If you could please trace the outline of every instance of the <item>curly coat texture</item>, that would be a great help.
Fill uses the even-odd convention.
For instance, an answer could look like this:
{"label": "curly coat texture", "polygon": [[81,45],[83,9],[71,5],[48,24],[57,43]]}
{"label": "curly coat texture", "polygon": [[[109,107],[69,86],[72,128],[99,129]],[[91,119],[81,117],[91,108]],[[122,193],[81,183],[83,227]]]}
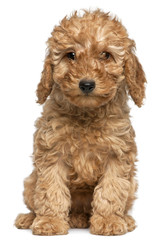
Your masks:
{"label": "curly coat texture", "polygon": [[[136,104],[141,107],[145,92],[145,86],[146,81],[142,67],[134,53],[135,42],[129,38],[126,29],[117,19],[97,9],[95,12],[85,11],[82,17],[75,12],[70,18],[64,17],[59,26],[55,27],[48,41],[48,50],[40,82],[37,89],[38,103],[44,104],[42,116],[36,122],[36,131],[34,135],[34,151],[33,155],[34,169],[32,173],[24,182],[25,189],[24,194],[25,203],[31,212],[27,214],[20,214],[14,224],[19,228],[31,228],[34,234],[42,235],[67,234],[69,227],[75,228],[85,228],[90,226],[90,232],[94,234],[107,235],[119,235],[135,229],[135,221],[127,212],[132,206],[137,188],[137,183],[135,179],[135,166],[137,151],[134,139],[135,135],[129,118],[128,95],[129,93]],[[80,80],[93,80],[96,88],[91,92],[86,94],[79,89]]]}

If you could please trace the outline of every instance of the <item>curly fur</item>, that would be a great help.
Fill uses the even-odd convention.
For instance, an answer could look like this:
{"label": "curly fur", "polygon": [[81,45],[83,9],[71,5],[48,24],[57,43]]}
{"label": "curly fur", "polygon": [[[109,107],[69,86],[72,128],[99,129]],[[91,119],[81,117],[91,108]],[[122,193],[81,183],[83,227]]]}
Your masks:
{"label": "curly fur", "polygon": [[[31,228],[34,234],[45,235],[64,234],[68,232],[69,227],[85,228],[90,226],[90,232],[94,234],[107,235],[119,235],[135,229],[135,221],[127,212],[132,206],[137,188],[137,183],[135,179],[136,145],[134,140],[135,134],[129,118],[128,94],[130,94],[135,103],[140,107],[145,95],[145,89],[144,85],[146,81],[142,67],[134,53],[135,45],[134,41],[130,39],[124,26],[115,18],[99,10],[93,12],[85,11],[83,16],[78,16],[77,11],[69,18],[65,17],[58,26],[54,28],[52,35],[48,40],[48,50],[40,82],[37,89],[38,103],[44,104],[42,116],[36,122],[36,131],[34,135],[34,151],[33,155],[34,169],[32,173],[25,181],[24,200],[31,212],[27,214],[22,214],[17,217],[15,224],[18,228]],[[79,88],[80,79],[94,79],[96,86],[93,92],[87,95],[83,94]],[[68,52],[75,52],[76,60],[66,58]],[[106,51],[110,53],[110,57],[106,59],[100,54]]]}

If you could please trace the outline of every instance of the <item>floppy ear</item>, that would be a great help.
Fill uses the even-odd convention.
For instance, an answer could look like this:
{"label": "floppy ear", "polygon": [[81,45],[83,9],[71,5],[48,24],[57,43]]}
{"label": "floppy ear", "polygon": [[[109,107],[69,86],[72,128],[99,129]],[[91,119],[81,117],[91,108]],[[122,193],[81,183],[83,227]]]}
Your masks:
{"label": "floppy ear", "polygon": [[141,107],[143,100],[145,96],[145,86],[146,80],[144,72],[141,65],[138,60],[134,53],[134,50],[135,44],[133,40],[133,45],[129,53],[125,63],[125,77],[127,84],[129,92],[133,100],[138,107]]}
{"label": "floppy ear", "polygon": [[44,68],[42,72],[40,83],[38,85],[36,93],[37,93],[38,100],[37,102],[41,104],[43,104],[44,103],[51,92],[53,84],[53,81],[51,59],[50,54],[46,57],[44,65]]}

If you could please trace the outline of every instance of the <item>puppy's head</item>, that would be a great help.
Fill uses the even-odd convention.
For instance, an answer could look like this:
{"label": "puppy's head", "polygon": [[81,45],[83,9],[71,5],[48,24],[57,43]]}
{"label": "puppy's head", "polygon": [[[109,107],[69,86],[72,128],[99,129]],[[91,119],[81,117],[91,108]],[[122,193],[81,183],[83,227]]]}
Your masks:
{"label": "puppy's head", "polygon": [[64,18],[61,22],[60,26],[56,26],[53,31],[51,38],[48,39],[48,53],[45,60],[44,68],[40,82],[38,86],[37,93],[39,103],[44,103],[54,86],[58,88],[66,99],[71,103],[79,107],[98,107],[107,103],[115,98],[119,88],[125,82],[128,88],[129,93],[137,105],[140,106],[145,95],[144,90],[145,77],[141,65],[134,53],[135,44],[134,41],[129,39],[126,30],[119,21],[98,10],[94,12],[85,12],[83,16],[79,17],[76,12],[71,18]]}

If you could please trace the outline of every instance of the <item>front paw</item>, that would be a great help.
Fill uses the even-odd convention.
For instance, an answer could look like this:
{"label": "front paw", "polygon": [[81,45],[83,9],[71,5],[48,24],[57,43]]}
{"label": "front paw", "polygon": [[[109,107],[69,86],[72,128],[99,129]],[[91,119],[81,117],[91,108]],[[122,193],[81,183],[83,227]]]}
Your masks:
{"label": "front paw", "polygon": [[38,235],[63,235],[68,233],[69,226],[68,222],[62,219],[57,217],[41,216],[37,216],[33,222],[33,223],[31,227],[33,234]]}
{"label": "front paw", "polygon": [[126,233],[127,231],[127,225],[124,219],[114,214],[108,217],[102,217],[102,216],[98,214],[94,214],[91,218],[90,220],[91,224],[90,227],[90,231],[92,234],[103,235],[121,235]]}

